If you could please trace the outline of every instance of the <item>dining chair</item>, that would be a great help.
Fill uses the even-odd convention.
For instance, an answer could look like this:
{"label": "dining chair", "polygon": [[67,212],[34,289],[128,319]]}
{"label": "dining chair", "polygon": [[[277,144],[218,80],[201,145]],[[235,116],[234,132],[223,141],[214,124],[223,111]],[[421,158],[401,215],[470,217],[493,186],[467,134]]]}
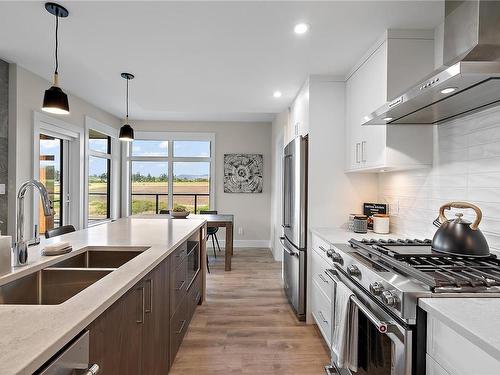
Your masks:
{"label": "dining chair", "polygon": [[50,238],[77,231],[73,225],[65,225],[55,228],[46,230],[45,236],[46,238]]}
{"label": "dining chair", "polygon": [[[217,231],[218,233],[219,228],[215,227],[208,227],[207,230],[207,241],[211,236],[212,240],[213,248],[214,252],[214,256],[216,259],[216,244],[219,251],[220,252],[221,250],[217,236]],[[213,210],[200,210],[199,214],[204,215],[208,215],[212,214],[213,215],[217,215],[219,211]]]}
{"label": "dining chair", "polygon": [[170,213],[169,210],[167,210],[161,209],[160,211],[159,209],[159,214],[169,214]]}

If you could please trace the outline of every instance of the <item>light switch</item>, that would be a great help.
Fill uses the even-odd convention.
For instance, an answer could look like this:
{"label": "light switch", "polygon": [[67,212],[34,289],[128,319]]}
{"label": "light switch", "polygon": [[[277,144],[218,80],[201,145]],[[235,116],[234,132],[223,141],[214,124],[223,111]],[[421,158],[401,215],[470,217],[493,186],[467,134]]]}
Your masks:
{"label": "light switch", "polygon": [[0,195],[5,195],[5,184],[0,184]]}

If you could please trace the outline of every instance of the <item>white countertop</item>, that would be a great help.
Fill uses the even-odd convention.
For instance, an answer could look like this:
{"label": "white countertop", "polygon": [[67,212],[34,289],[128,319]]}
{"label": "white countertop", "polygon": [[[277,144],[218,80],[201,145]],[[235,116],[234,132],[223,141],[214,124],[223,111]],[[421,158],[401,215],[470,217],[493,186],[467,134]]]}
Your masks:
{"label": "white countertop", "polygon": [[432,316],[441,321],[448,326],[496,359],[500,361],[500,298],[425,298],[419,300],[419,306],[426,311]]}
{"label": "white countertop", "polygon": [[345,228],[340,227],[336,228],[328,228],[312,228],[311,232],[317,235],[324,240],[332,244],[337,243],[347,243],[349,239],[353,238],[360,240],[364,238],[370,239],[373,238],[378,239],[401,238],[405,238],[404,234],[396,233],[382,234],[378,234],[370,230],[365,234],[361,234],[352,232]]}
{"label": "white countertop", "polygon": [[[85,251],[86,247],[119,246],[149,248],[119,268],[60,305],[0,305],[0,375],[29,374],[36,370],[61,348],[165,258],[180,244],[204,224],[205,219],[195,219],[177,220],[158,217],[144,218],[135,217],[120,219],[115,222],[97,226],[51,239],[43,240],[39,246],[29,248],[29,265],[14,269],[12,273],[0,276],[0,285],[36,271]],[[47,257],[40,254],[45,244],[58,242],[69,241],[73,247],[73,252],[64,255]]]}

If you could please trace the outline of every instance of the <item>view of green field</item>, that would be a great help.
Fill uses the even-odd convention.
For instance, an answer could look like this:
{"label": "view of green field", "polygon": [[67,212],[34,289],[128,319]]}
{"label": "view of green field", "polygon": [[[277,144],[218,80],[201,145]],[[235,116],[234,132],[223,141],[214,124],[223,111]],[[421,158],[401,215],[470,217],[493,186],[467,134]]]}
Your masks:
{"label": "view of green field", "polygon": [[[132,180],[132,214],[156,214],[156,202],[158,198],[158,210],[168,210],[168,181],[136,181]],[[195,194],[209,194],[209,180],[198,180],[174,180],[173,187],[173,196],[174,207],[178,205],[186,206],[189,212],[194,213],[195,205]],[[106,182],[100,182],[98,177],[90,178],[89,185],[89,218],[96,219],[106,217],[107,203],[106,186]],[[197,196],[197,212],[209,209],[209,196]],[[185,195],[175,195],[177,194],[187,194]]]}

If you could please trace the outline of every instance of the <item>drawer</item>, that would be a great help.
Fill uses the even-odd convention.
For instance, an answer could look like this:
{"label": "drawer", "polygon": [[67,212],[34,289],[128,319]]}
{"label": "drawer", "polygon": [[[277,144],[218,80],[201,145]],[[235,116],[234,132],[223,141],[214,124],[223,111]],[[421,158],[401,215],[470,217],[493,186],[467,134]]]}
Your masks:
{"label": "drawer", "polygon": [[447,371],[442,368],[434,359],[427,354],[426,357],[426,375],[450,375]]}
{"label": "drawer", "polygon": [[179,348],[185,335],[186,334],[189,322],[187,308],[188,302],[186,298],[184,298],[181,303],[179,307],[175,313],[172,317],[170,321],[170,366],[172,366]]}
{"label": "drawer", "polygon": [[172,254],[174,268],[177,268],[187,256],[187,242],[184,242],[176,248]]}
{"label": "drawer", "polygon": [[331,343],[332,331],[332,309],[331,302],[323,292],[314,279],[311,286],[311,311],[312,315],[316,322],[323,336],[329,347],[330,347]]}
{"label": "drawer", "polygon": [[473,343],[439,320],[428,314],[427,323],[427,354],[447,372],[454,375],[498,375],[500,372],[500,361],[494,358]]}
{"label": "drawer", "polygon": [[191,285],[187,293],[188,307],[188,317],[190,321],[194,313],[196,308],[201,299],[202,282],[201,273],[202,272],[198,272],[197,276]]}
{"label": "drawer", "polygon": [[177,309],[179,305],[186,296],[187,286],[188,281],[187,278],[187,258],[185,258],[178,267],[171,270],[170,295],[170,317],[174,314]]}
{"label": "drawer", "polygon": [[316,235],[312,235],[312,249],[322,256],[330,265],[333,263],[331,259],[327,257],[326,252],[328,250],[332,249],[332,245],[322,239]]}
{"label": "drawer", "polygon": [[311,274],[312,280],[316,281],[317,284],[328,298],[330,302],[332,294],[333,282],[325,273],[326,270],[333,267],[316,251],[312,251],[311,264]]}

